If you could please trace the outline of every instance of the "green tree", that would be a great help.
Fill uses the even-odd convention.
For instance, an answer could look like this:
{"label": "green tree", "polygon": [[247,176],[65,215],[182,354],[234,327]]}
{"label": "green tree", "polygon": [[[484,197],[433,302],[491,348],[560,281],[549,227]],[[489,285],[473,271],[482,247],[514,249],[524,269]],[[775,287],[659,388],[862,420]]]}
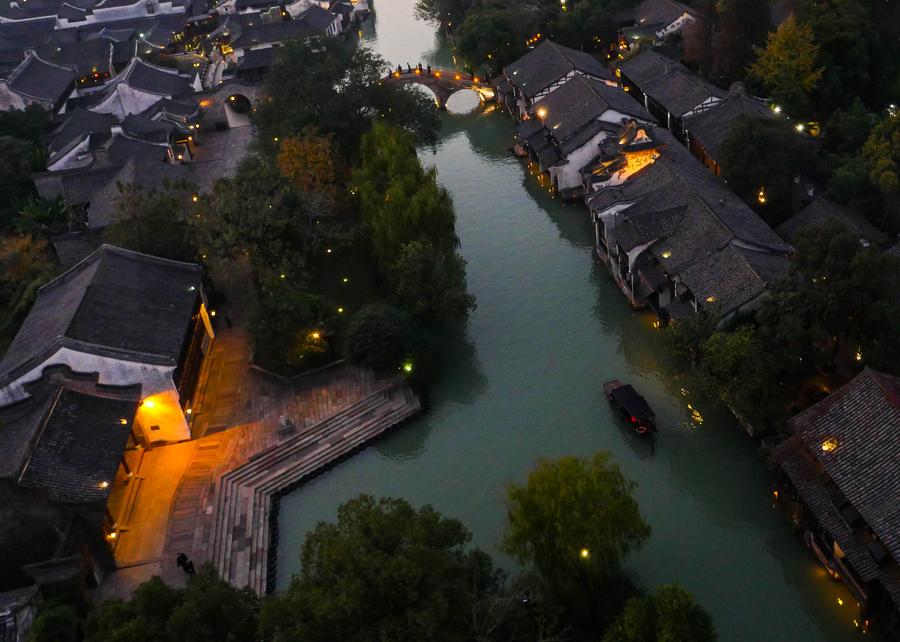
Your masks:
{"label": "green tree", "polygon": [[253,323],[255,358],[260,365],[278,371],[289,370],[295,367],[313,368],[332,356],[328,340],[334,328],[337,311],[322,298],[307,291],[302,283],[286,276],[282,279],[279,275],[268,277],[259,288],[259,303]]}
{"label": "green tree", "polygon": [[557,604],[563,605],[583,628],[596,630],[606,625],[618,611],[627,595],[621,572],[622,559],[629,553],[641,547],[650,535],[650,528],[643,519],[631,493],[637,484],[626,478],[607,452],[602,451],[588,459],[569,457],[541,461],[529,475],[525,485],[511,485],[507,492],[507,524],[501,547],[527,567],[534,569],[545,585],[547,592]]}
{"label": "green tree", "polygon": [[113,221],[104,231],[104,240],[108,243],[143,253],[181,261],[196,261],[198,251],[192,240],[188,219],[195,194],[187,184],[164,183],[160,189],[149,189],[137,184],[117,184],[119,194]]}
{"label": "green tree", "polygon": [[379,123],[362,139],[361,152],[362,162],[353,174],[353,182],[358,193],[362,222],[368,237],[374,259],[384,274],[397,259],[403,246],[413,241],[423,241],[440,251],[452,252],[459,244],[455,231],[455,216],[451,199],[446,190],[438,186],[435,169],[424,170],[417,157],[412,137],[396,127]]}
{"label": "green tree", "polygon": [[140,584],[129,601],[111,600],[99,604],[89,615],[84,626],[85,642],[256,642],[259,601],[250,588],[237,589],[218,577],[212,566],[207,564],[200,568],[184,589],[170,587],[157,577]]}
{"label": "green tree", "polygon": [[293,282],[304,277],[307,253],[317,246],[314,224],[304,211],[304,203],[300,195],[281,175],[275,166],[260,156],[252,156],[243,162],[233,178],[217,181],[211,194],[201,197],[190,220],[193,234],[201,255],[205,254],[222,259],[247,258],[251,262],[258,286],[283,274]]}
{"label": "green tree", "polygon": [[436,326],[467,315],[469,311],[475,308],[475,298],[466,291],[465,260],[456,252],[439,251],[432,246],[420,241],[415,241],[403,246],[397,261],[391,266],[389,278],[396,303],[411,314],[415,320],[426,325]]}
{"label": "green tree", "polygon": [[79,638],[79,620],[76,612],[72,606],[57,604],[41,608],[33,622],[27,638],[27,642],[77,642]]}
{"label": "green tree", "polygon": [[900,111],[884,119],[873,128],[863,147],[863,156],[869,169],[872,182],[887,196],[894,197],[900,194]]}
{"label": "green tree", "polygon": [[[375,121],[389,122],[405,128],[421,140],[431,142],[436,139],[439,122],[435,104],[421,93],[383,80],[389,70],[385,61],[367,47],[351,47],[336,39],[309,38],[290,41],[280,48],[275,63],[266,77],[265,93],[270,99],[258,105],[255,122],[260,126],[264,146],[281,139],[300,134],[308,127],[315,127],[324,135],[332,135],[337,148],[347,159],[356,152],[360,139]],[[296,73],[297,69],[305,69],[303,74]]]}
{"label": "green tree", "polygon": [[485,553],[467,548],[472,534],[457,520],[443,517],[429,505],[416,510],[403,500],[362,495],[339,506],[336,524],[321,522],[307,536],[302,549],[302,569],[286,590],[272,597],[263,607],[259,623],[264,639],[280,642],[343,642],[347,640],[417,642],[421,640],[448,641],[471,639],[477,605],[500,591],[502,576]]}
{"label": "green tree", "polygon": [[[798,175],[815,171],[814,155],[808,142],[793,131],[787,122],[781,119],[746,116],[740,117],[733,122],[720,149],[720,162],[723,175],[731,188],[772,226],[777,225],[791,215],[792,207],[793,178]],[[761,188],[765,195],[765,203],[758,198]]]}
{"label": "green tree", "polygon": [[717,638],[711,618],[701,606],[697,604],[689,593],[676,584],[659,586],[651,596],[635,596],[629,599],[622,613],[604,634],[602,642],[714,642]]}
{"label": "green tree", "polygon": [[483,6],[468,11],[463,21],[454,34],[454,42],[457,50],[469,67],[476,70],[486,66],[492,75],[524,53],[524,42],[526,35],[521,28],[522,22],[520,13],[493,6]]}
{"label": "green tree", "polygon": [[0,146],[4,151],[0,159],[0,190],[3,196],[0,202],[0,231],[7,231],[14,228],[18,211],[27,200],[35,195],[35,191],[31,176],[32,172],[43,169],[43,152],[37,142],[26,140],[13,136],[0,136]]}
{"label": "green tree", "polygon": [[413,350],[412,329],[409,319],[403,312],[384,304],[370,304],[355,314],[346,334],[346,352],[352,361],[378,371],[396,371]]}
{"label": "green tree", "polygon": [[802,117],[809,109],[808,95],[815,87],[824,71],[816,65],[819,51],[811,28],[799,25],[793,15],[780,25],[776,31],[769,34],[765,49],[759,51],[757,59],[750,68],[750,74],[762,82],[775,100],[786,107],[791,114]]}
{"label": "green tree", "polygon": [[739,81],[744,79],[750,66],[756,58],[756,50],[765,44],[769,28],[769,4],[767,0],[724,0],[718,3],[717,12],[717,28],[715,36],[714,63],[716,72],[720,77],[732,81]]}
{"label": "green tree", "polygon": [[37,237],[48,239],[53,236],[68,231],[68,213],[62,200],[46,201],[37,198],[31,197],[25,200],[19,210],[14,225],[15,232],[19,234],[27,234]]}
{"label": "green tree", "polygon": [[417,0],[415,7],[415,13],[417,17],[430,23],[439,25],[448,33],[452,33],[464,20],[469,10],[478,4],[475,0]]}

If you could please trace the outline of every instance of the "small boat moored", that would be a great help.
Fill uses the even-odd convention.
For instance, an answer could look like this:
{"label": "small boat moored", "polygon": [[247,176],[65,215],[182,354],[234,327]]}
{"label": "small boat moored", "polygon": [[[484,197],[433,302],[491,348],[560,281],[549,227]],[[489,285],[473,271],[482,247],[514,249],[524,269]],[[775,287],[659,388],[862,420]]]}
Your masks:
{"label": "small boat moored", "polygon": [[656,431],[655,414],[645,399],[629,384],[624,384],[619,380],[613,380],[603,383],[603,390],[609,401],[620,413],[631,429],[641,436],[648,435],[652,436]]}

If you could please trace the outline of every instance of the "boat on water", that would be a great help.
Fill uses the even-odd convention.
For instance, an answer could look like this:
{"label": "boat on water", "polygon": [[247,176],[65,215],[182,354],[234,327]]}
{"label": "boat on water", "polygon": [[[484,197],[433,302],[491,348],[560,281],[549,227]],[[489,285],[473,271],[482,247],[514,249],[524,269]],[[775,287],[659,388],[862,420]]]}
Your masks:
{"label": "boat on water", "polygon": [[646,400],[635,389],[632,385],[623,383],[618,379],[604,382],[603,387],[604,392],[612,406],[617,409],[622,417],[633,431],[641,436],[648,435],[652,437],[656,430],[655,414]]}

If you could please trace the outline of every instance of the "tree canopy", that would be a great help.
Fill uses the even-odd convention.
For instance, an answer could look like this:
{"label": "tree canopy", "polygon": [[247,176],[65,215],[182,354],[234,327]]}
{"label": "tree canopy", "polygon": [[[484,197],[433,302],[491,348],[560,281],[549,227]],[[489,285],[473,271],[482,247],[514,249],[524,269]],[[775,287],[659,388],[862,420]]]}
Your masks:
{"label": "tree canopy", "polygon": [[347,640],[412,642],[421,640],[452,641],[469,638],[473,625],[473,612],[480,601],[498,592],[502,578],[485,553],[467,547],[472,535],[459,521],[442,516],[429,505],[416,509],[402,499],[376,498],[364,495],[340,505],[336,523],[321,522],[307,536],[302,552],[302,569],[285,591],[276,595],[264,605],[260,619],[263,637],[278,642],[343,642]]}
{"label": "tree canopy", "polygon": [[408,317],[396,308],[383,304],[370,304],[356,313],[347,331],[346,342],[346,351],[351,360],[355,362],[378,371],[396,371],[413,350],[412,326]]}
{"label": "tree canopy", "polygon": [[817,65],[819,49],[812,30],[809,26],[798,24],[793,14],[780,25],[776,31],[769,34],[765,49],[759,51],[758,57],[750,69],[751,74],[762,82],[775,100],[788,108],[789,113],[803,114],[809,110],[808,96],[823,75],[823,69]]}
{"label": "tree canopy", "polygon": [[626,595],[621,569],[623,558],[643,545],[650,535],[650,528],[644,520],[632,495],[636,484],[625,477],[608,452],[601,451],[590,458],[565,457],[542,461],[533,469],[524,485],[511,485],[507,492],[507,524],[501,547],[527,567],[534,569],[557,603],[573,613],[583,626],[602,627],[617,613]]}
{"label": "tree canopy", "polygon": [[101,603],[89,614],[84,626],[84,642],[256,642],[259,600],[250,588],[237,589],[218,577],[211,565],[203,565],[183,589],[172,588],[157,576],[140,585],[128,602],[116,599]]}
{"label": "tree canopy", "polygon": [[[265,90],[270,99],[258,107],[255,119],[260,128],[263,144],[298,135],[310,126],[333,136],[334,144],[346,159],[356,154],[360,139],[376,121],[390,122],[407,130],[423,141],[431,142],[435,139],[439,124],[435,104],[422,94],[409,88],[381,82],[388,73],[387,63],[367,47],[349,46],[338,39],[324,38],[308,38],[288,41],[280,48],[274,64],[266,77]],[[297,74],[296,69],[303,69],[305,73]]]}
{"label": "tree canopy", "polygon": [[623,611],[602,637],[604,642],[714,642],[717,638],[711,618],[701,606],[697,604],[689,593],[677,585],[659,585],[651,596],[635,596],[629,599]]}

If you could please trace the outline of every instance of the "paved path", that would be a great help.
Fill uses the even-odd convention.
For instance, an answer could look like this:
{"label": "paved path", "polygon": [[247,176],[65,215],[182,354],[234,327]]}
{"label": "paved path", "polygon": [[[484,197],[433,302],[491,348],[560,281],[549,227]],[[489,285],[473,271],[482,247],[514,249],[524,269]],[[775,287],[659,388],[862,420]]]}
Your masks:
{"label": "paved path", "polygon": [[[173,562],[178,553],[185,552],[198,564],[212,559],[225,577],[240,587],[250,583],[250,566],[254,566],[253,588],[261,593],[265,588],[268,541],[268,514],[272,493],[298,480],[297,469],[309,473],[309,462],[300,457],[276,457],[281,468],[266,477],[268,495],[257,497],[251,511],[235,511],[220,490],[225,476],[236,470],[245,470],[250,459],[267,452],[270,458],[288,443],[310,435],[327,433],[332,442],[327,453],[317,453],[316,470],[347,454],[420,409],[418,401],[403,381],[396,378],[379,378],[370,372],[348,365],[340,365],[289,384],[248,368],[251,345],[246,334],[233,328],[220,332],[208,362],[204,394],[195,410],[193,453],[173,497],[162,555],[162,577],[175,583],[183,580],[182,573]],[[280,436],[277,429],[281,415],[287,416],[297,426],[294,435]],[[349,422],[363,429],[363,438],[355,434],[343,439],[333,431]],[[373,410],[381,422],[366,421],[373,417],[352,410],[363,401],[367,412]],[[249,539],[229,536],[241,532],[254,535],[252,561]],[[331,417],[339,418],[330,424],[321,422]],[[220,547],[218,558],[213,555],[216,544]]]}

